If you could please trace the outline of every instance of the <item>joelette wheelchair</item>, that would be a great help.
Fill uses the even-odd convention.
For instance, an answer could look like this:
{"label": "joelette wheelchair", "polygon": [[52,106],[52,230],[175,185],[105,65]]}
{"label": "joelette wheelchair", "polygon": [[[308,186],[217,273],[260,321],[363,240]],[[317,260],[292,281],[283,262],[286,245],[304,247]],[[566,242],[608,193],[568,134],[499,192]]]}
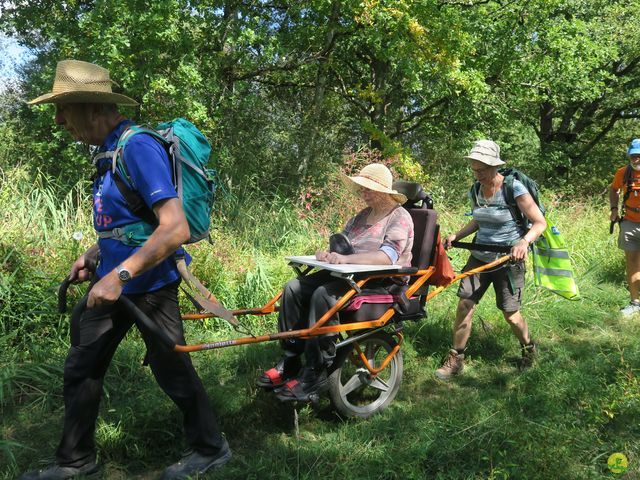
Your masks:
{"label": "joelette wheelchair", "polygon": [[[319,268],[331,271],[331,275],[348,283],[350,288],[324,316],[311,328],[263,335],[252,335],[208,343],[188,345],[177,345],[167,337],[138,309],[123,296],[119,301],[143,324],[158,335],[167,347],[179,352],[191,352],[294,338],[307,338],[329,334],[337,334],[336,355],[329,369],[328,395],[337,411],[344,416],[367,418],[385,409],[397,395],[403,377],[403,358],[401,349],[404,339],[402,322],[419,320],[426,317],[426,303],[448,286],[465,277],[497,266],[509,260],[508,254],[482,267],[458,275],[446,284],[434,288],[429,292],[430,280],[436,272],[435,261],[436,246],[440,235],[436,211],[420,185],[409,182],[395,182],[393,188],[405,194],[409,200],[402,206],[409,211],[414,223],[414,239],[411,267],[372,265],[332,265],[316,261],[314,257],[286,257],[298,275],[306,275]],[[367,283],[384,279],[406,276],[410,278],[408,285],[398,291],[385,296],[376,295],[372,298],[366,294]],[[233,316],[254,315],[267,315],[278,311],[278,302],[282,295],[280,291],[261,307],[231,310]],[[192,320],[216,317],[210,310],[182,315],[184,320]],[[332,325],[326,324],[337,313],[340,324]],[[86,297],[73,311],[78,312],[84,308]],[[60,297],[61,309],[65,302],[63,285]],[[211,296],[208,300],[215,303],[215,298]]]}

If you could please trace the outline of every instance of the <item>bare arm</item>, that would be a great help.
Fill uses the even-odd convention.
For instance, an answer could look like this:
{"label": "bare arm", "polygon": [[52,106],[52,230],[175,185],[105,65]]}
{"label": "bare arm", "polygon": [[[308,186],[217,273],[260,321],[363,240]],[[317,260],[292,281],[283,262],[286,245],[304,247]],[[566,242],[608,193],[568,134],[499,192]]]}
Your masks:
{"label": "bare arm", "polygon": [[614,222],[618,220],[619,214],[618,215],[619,209],[619,205],[620,195],[618,190],[613,188],[610,185],[609,190],[609,203],[611,212],[610,215],[610,221]]}
{"label": "bare arm", "polygon": [[333,264],[356,264],[379,265],[391,265],[392,263],[390,258],[387,254],[380,250],[375,251],[347,255],[342,255],[334,252],[318,251],[316,253],[316,259]]}
{"label": "bare arm", "polygon": [[[130,257],[121,264],[135,277],[153,268],[175,252],[178,247],[189,238],[189,227],[180,200],[176,198],[172,198],[158,202],[154,207],[154,211],[160,223],[142,247]],[[123,286],[114,269],[102,278],[91,290],[87,304],[89,308],[113,303],[120,297]]]}
{"label": "bare arm", "polygon": [[443,242],[443,246],[447,249],[451,248],[451,244],[453,241],[460,240],[476,232],[479,228],[477,222],[474,220],[472,220],[456,233],[448,236],[444,238]]}
{"label": "bare arm", "polygon": [[546,228],[547,224],[544,216],[530,194],[525,194],[517,197],[516,200],[517,205],[520,210],[532,224],[529,230],[513,247],[511,251],[512,257],[516,260],[524,260],[527,255],[529,245],[535,241]]}

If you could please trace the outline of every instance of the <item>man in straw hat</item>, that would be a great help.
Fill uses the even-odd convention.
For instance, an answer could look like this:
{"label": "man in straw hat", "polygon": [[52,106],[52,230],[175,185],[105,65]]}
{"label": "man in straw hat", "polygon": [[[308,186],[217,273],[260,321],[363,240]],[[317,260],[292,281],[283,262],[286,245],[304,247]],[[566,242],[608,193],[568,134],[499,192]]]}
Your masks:
{"label": "man in straw hat", "polygon": [[[48,468],[23,474],[22,479],[65,479],[97,472],[94,436],[104,376],[115,350],[136,320],[114,303],[124,294],[176,343],[185,344],[176,291],[181,280],[172,256],[189,237],[188,223],[172,182],[169,159],[164,147],[149,135],[137,134],[128,143],[122,157],[136,191],[157,218],[158,225],[142,247],[130,246],[113,238],[102,238],[75,261],[71,268],[70,279],[78,283],[92,279],[86,308],[77,324],[71,324],[71,344],[65,364],[64,377],[65,416],[62,437],[56,452],[56,463]],[[111,169],[112,159],[108,153],[114,150],[120,136],[132,122],[119,113],[117,105],[134,106],[138,103],[127,96],[112,92],[112,81],[107,70],[94,64],[75,60],[65,60],[58,63],[52,91],[30,101],[30,105],[52,103],[56,105],[55,123],[67,130],[74,140],[99,147],[93,159],[98,171],[93,185],[94,227],[98,233],[139,221],[118,189]],[[148,330],[138,326],[147,348],[146,358],[159,385],[182,411],[186,440],[191,451],[164,471],[162,479],[188,478],[224,464],[231,458],[231,451],[219,429],[204,388],[187,354],[170,351]]]}

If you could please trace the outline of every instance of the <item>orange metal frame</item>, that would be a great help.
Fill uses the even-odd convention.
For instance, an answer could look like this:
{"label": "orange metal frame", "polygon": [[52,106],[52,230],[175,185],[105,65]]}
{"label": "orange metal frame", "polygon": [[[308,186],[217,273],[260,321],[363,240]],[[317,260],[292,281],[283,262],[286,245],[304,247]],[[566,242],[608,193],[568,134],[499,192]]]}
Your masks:
{"label": "orange metal frame", "polygon": [[[310,328],[265,335],[253,336],[194,345],[175,345],[174,350],[181,352],[190,352],[222,348],[230,346],[242,345],[293,338],[308,338],[331,333],[347,332],[382,327],[387,325],[396,312],[393,308],[387,309],[384,314],[377,319],[352,323],[324,326],[335,313],[342,309],[357,292],[353,286],[340,298],[336,304],[318,320],[314,326]],[[396,345],[378,367],[369,364],[358,343],[354,341],[354,346],[362,363],[373,377],[383,370],[400,349],[404,338],[400,332],[394,332],[399,339]],[[461,279],[492,268],[508,261],[510,257],[506,255],[495,261],[458,275],[448,285],[437,287],[427,295],[427,301],[449,286]],[[276,312],[278,308],[276,304],[282,295],[282,290],[261,307],[232,310],[233,315],[265,315]],[[425,284],[435,271],[433,266],[408,275],[417,278],[406,291],[406,295],[409,299]],[[360,288],[364,287],[369,281],[382,278],[399,277],[408,276],[401,273],[371,275],[355,283]],[[182,319],[202,319],[216,317],[210,313],[184,314]]]}

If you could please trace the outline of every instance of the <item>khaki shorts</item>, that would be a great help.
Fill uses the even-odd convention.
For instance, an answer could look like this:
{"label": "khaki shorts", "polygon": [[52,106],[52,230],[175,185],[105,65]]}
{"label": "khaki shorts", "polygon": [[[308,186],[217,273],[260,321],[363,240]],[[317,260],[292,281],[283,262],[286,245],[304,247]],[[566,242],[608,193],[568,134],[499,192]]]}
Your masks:
{"label": "khaki shorts", "polygon": [[[525,262],[519,262],[517,263],[507,263],[499,266],[497,270],[490,269],[486,272],[482,272],[465,278],[461,280],[457,294],[460,298],[472,300],[476,305],[483,296],[492,283],[496,297],[496,306],[501,310],[507,312],[514,312],[520,310],[525,277]],[[463,270],[466,271],[479,267],[486,264],[471,255]]]}
{"label": "khaki shorts", "polygon": [[640,251],[640,223],[634,222],[627,220],[623,220],[620,224],[620,231],[618,239],[618,247],[625,251]]}

